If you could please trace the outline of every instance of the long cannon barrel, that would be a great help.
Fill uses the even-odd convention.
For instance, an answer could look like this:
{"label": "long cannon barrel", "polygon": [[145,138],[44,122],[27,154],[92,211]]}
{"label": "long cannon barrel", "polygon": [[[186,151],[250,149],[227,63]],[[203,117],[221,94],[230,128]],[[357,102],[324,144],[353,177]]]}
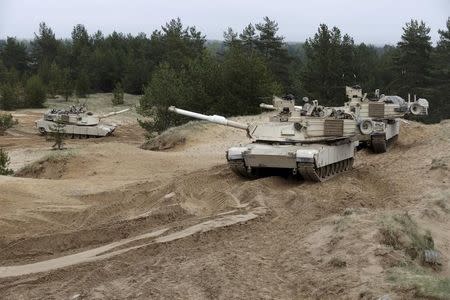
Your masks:
{"label": "long cannon barrel", "polygon": [[[263,103],[262,102],[259,106],[262,108],[270,110],[277,110],[277,106],[276,108],[274,105]],[[302,106],[294,106],[294,109],[300,111],[302,108]]]}
{"label": "long cannon barrel", "polygon": [[101,116],[100,118],[105,118],[115,115],[122,113],[123,113],[130,110],[129,108],[125,109],[115,112],[112,112]]}
{"label": "long cannon barrel", "polygon": [[246,130],[248,129],[248,125],[226,119],[225,117],[216,115],[205,115],[198,113],[193,112],[177,108],[174,106],[170,106],[168,109],[169,111],[182,115],[194,118],[208,121],[214,123],[227,126],[241,129]]}

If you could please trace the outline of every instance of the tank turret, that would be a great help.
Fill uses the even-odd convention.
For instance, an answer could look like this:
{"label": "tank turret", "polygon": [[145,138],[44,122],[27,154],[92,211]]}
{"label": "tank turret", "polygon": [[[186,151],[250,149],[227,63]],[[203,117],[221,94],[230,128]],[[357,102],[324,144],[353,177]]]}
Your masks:
{"label": "tank turret", "polygon": [[168,110],[175,113],[207,121],[218,124],[246,130],[248,136],[252,139],[252,143],[243,146],[231,147],[226,154],[229,166],[235,173],[247,177],[257,177],[263,172],[272,169],[285,169],[310,181],[323,181],[351,168],[353,163],[354,151],[356,144],[356,122],[351,114],[347,114],[343,111],[325,109],[316,102],[306,114],[295,106],[293,102],[278,102],[274,101],[275,115],[271,116],[267,122],[244,124],[227,119],[221,116],[214,115],[210,116],[188,111],[171,106]]}
{"label": "tank turret", "polygon": [[64,129],[66,134],[73,137],[98,137],[111,135],[118,125],[113,124],[107,124],[101,123],[101,119],[102,119],[128,111],[130,109],[124,109],[116,112],[112,112],[104,115],[95,115],[91,112],[87,111],[85,106],[72,106],[67,109],[53,109],[49,110],[44,114],[43,118],[35,122],[36,127],[40,133],[44,135],[54,130],[52,129],[57,121],[62,121],[65,125]]}

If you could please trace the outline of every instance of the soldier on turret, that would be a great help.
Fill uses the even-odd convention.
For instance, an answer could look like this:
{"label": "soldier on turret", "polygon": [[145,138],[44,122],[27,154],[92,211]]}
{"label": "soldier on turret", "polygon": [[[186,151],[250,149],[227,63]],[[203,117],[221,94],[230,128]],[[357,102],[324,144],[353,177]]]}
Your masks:
{"label": "soldier on turret", "polygon": [[301,111],[301,115],[304,116],[306,116],[307,115],[309,110],[310,110],[311,104],[309,102],[309,98],[307,97],[303,97],[302,99],[304,103],[303,104]]}

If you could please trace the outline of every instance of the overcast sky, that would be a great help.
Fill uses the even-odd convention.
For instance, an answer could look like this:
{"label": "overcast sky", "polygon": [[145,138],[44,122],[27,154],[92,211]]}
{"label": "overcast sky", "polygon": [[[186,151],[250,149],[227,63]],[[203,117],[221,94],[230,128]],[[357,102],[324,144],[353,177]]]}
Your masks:
{"label": "overcast sky", "polygon": [[0,0],[0,40],[12,35],[18,38],[32,38],[37,31],[39,22],[44,21],[54,30],[58,38],[69,37],[74,24],[84,24],[90,33],[99,29],[106,34],[116,31],[135,34],[142,32],[149,34],[172,18],[180,17],[184,25],[194,25],[209,39],[222,39],[227,26],[239,31],[250,22],[254,24],[260,22],[265,15],[279,22],[280,34],[284,36],[286,41],[302,41],[316,33],[319,23],[326,23],[329,27],[338,26],[342,32],[350,34],[356,41],[381,45],[386,43],[395,44],[400,38],[403,25],[412,18],[424,20],[430,28],[433,41],[438,39],[437,30],[445,27],[446,21],[450,14],[450,0],[310,0],[306,1],[284,0],[269,0],[265,1],[247,0],[131,0],[125,1],[109,0]]}

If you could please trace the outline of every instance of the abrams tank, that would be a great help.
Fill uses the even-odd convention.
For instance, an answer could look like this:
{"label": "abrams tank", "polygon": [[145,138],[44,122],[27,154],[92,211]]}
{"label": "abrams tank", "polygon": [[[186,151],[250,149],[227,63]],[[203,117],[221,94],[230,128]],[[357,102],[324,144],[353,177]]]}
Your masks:
{"label": "abrams tank", "polygon": [[55,130],[53,129],[57,121],[60,121],[65,124],[64,131],[67,136],[83,138],[96,137],[102,137],[111,135],[118,125],[100,123],[101,119],[105,118],[128,111],[130,109],[125,109],[120,111],[114,112],[100,116],[95,115],[91,112],[87,111],[85,106],[72,106],[68,109],[52,109],[47,111],[44,115],[42,119],[36,121],[35,125],[41,135],[44,135]]}
{"label": "abrams tank", "polygon": [[429,105],[427,100],[422,98],[417,99],[414,95],[414,101],[406,101],[401,97],[394,95],[380,95],[379,90],[375,91],[375,99],[368,99],[367,94],[363,94],[361,89],[358,85],[353,87],[346,87],[346,93],[349,101],[345,103],[344,111],[354,114],[358,124],[358,128],[360,135],[359,139],[362,143],[366,143],[376,153],[381,153],[386,152],[388,144],[395,140],[398,136],[400,127],[401,118],[409,114],[420,116],[421,115],[427,115]]}
{"label": "abrams tank", "polygon": [[233,121],[217,115],[205,115],[188,111],[171,106],[168,110],[175,113],[215,123],[240,129],[246,132],[252,142],[246,145],[229,148],[226,152],[226,157],[231,170],[241,176],[249,178],[259,177],[265,171],[271,171],[283,169],[288,170],[294,175],[299,175],[305,180],[318,182],[326,180],[353,167],[355,148],[358,143],[356,139],[356,123],[353,116],[342,111],[338,113],[334,110],[325,109],[317,105],[317,101],[310,105],[307,111],[300,107],[296,107],[293,100],[274,98],[274,105],[263,104],[260,106],[277,111],[275,115],[271,116],[268,122],[245,124]]}

